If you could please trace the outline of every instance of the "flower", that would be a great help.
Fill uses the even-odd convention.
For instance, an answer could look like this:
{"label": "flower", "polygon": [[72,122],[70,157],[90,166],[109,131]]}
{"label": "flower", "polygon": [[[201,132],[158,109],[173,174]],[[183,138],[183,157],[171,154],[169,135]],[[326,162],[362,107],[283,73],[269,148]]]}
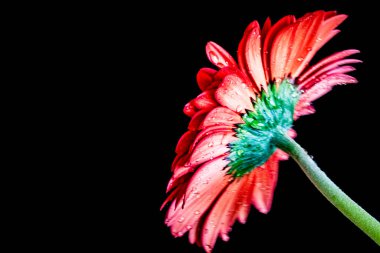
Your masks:
{"label": "flower", "polygon": [[183,112],[191,118],[187,130],[179,140],[175,150],[176,155],[171,168],[173,174],[167,186],[168,196],[161,207],[161,211],[170,202],[165,222],[171,229],[172,236],[179,237],[188,232],[190,243],[196,243],[204,248],[206,252],[211,252],[218,237],[225,241],[229,239],[228,234],[236,220],[245,224],[252,204],[259,212],[266,213],[270,211],[274,192],[277,182],[279,161],[288,159],[288,155],[273,144],[272,138],[278,133],[284,133],[294,138],[296,134],[292,127],[293,121],[302,116],[316,112],[311,103],[331,90],[333,86],[340,84],[357,83],[356,79],[346,73],[355,69],[347,64],[359,63],[361,60],[346,58],[360,51],[352,49],[336,53],[309,67],[313,57],[319,49],[340,31],[336,29],[348,16],[334,12],[318,10],[297,19],[292,15],[285,16],[272,25],[269,17],[261,28],[257,21],[250,22],[238,46],[237,61],[219,45],[213,42],[206,43],[206,51],[208,58],[218,69],[202,68],[195,77],[202,93],[185,105]]}

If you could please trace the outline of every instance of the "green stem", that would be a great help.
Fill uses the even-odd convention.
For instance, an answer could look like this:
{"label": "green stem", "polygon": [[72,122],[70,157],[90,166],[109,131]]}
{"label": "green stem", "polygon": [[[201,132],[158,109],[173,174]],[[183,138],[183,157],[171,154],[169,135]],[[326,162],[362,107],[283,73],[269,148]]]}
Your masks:
{"label": "green stem", "polygon": [[288,153],[299,165],[305,174],[322,194],[341,212],[352,222],[358,227],[380,246],[380,223],[349,197],[337,186],[326,175],[317,165],[302,147],[291,138],[284,134],[276,134],[273,139],[275,145],[279,148]]}

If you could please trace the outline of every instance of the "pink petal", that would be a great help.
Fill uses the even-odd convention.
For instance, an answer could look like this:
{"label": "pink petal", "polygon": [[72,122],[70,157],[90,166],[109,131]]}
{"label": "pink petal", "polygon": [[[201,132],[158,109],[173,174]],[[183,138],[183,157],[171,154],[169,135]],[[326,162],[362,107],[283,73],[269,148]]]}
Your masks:
{"label": "pink petal", "polygon": [[[353,54],[359,53],[361,51],[357,50],[351,49],[350,50],[346,50],[330,55],[332,56],[327,57],[320,61],[316,64],[311,67],[303,74],[298,79],[298,83],[303,83],[304,81],[305,80],[313,75],[314,75],[326,66],[332,65],[334,63],[339,62],[343,59]],[[337,65],[343,65],[341,64],[343,63],[339,64]]]}
{"label": "pink petal", "polygon": [[172,175],[173,180],[174,180],[194,171],[196,167],[195,166],[191,166],[185,165],[183,166],[177,166],[173,172],[173,177]]}
{"label": "pink petal", "polygon": [[307,90],[302,94],[298,103],[302,103],[300,104],[307,103],[305,104],[310,103],[318,98],[322,96],[331,90],[333,86],[340,84],[357,83],[357,81],[355,78],[345,74],[333,74],[325,77],[313,86]]}
{"label": "pink petal", "polygon": [[227,67],[236,67],[237,65],[235,61],[231,55],[221,47],[217,44],[213,42],[208,42],[206,46],[206,53],[210,61],[211,62],[215,65],[220,68]]}
{"label": "pink petal", "polygon": [[184,166],[195,166],[205,162],[211,160],[230,151],[226,145],[237,139],[235,136],[235,132],[231,131],[224,131],[222,132],[217,132],[209,135],[201,140],[194,149],[188,163]]}
{"label": "pink petal", "polygon": [[341,65],[354,63],[358,63],[362,62],[362,61],[354,59],[345,59],[330,63],[329,64],[322,67],[318,70],[310,77],[305,80],[301,83],[299,83],[299,89],[306,90],[313,86],[316,82],[317,83],[326,76],[334,74],[343,73],[345,73],[354,70],[354,68],[350,66],[339,66]]}
{"label": "pink petal", "polygon": [[255,207],[259,211],[263,213],[268,213],[271,207],[273,198],[273,194],[277,183],[278,173],[278,158],[272,155],[264,165],[260,167],[254,169],[255,183],[254,188],[252,194],[252,202]]}
{"label": "pink petal", "polygon": [[227,108],[223,107],[216,107],[208,113],[203,122],[201,126],[202,129],[207,127],[221,125],[231,126],[240,123],[244,123],[240,115],[233,111]]}
{"label": "pink petal", "polygon": [[214,79],[214,75],[215,75],[217,71],[213,69],[209,68],[201,68],[198,72],[196,76],[196,78],[199,88],[203,91],[207,90],[212,84]]}
{"label": "pink petal", "polygon": [[215,98],[221,105],[225,106],[230,109],[239,113],[245,113],[246,110],[253,110],[253,106],[252,101],[255,97],[255,93],[251,85],[244,82],[243,79],[236,74],[230,74],[225,77],[223,81],[219,86],[215,93]]}
{"label": "pink petal", "polygon": [[298,103],[295,109],[295,119],[299,118],[301,116],[307,115],[315,113],[315,108],[308,102],[304,103],[300,102],[302,103]]}
{"label": "pink petal", "polygon": [[297,29],[294,33],[294,43],[292,46],[292,51],[290,55],[285,69],[285,73],[290,73],[293,78],[297,77],[298,73],[303,70],[308,63],[312,58],[312,50],[318,35],[318,31],[321,24],[323,20],[324,15],[324,11],[317,11],[304,16],[297,21],[298,24]]}

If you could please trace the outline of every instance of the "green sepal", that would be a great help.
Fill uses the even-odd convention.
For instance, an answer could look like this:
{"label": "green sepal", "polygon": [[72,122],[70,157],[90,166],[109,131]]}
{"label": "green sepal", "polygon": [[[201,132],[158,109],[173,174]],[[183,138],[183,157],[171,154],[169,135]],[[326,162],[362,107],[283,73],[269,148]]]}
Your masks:
{"label": "green sepal", "polygon": [[240,177],[248,173],[257,167],[265,163],[274,152],[276,148],[272,141],[273,135],[279,131],[284,134],[291,128],[293,121],[294,110],[301,94],[296,87],[286,79],[280,85],[272,84],[268,86],[267,92],[263,91],[260,97],[258,97],[254,104],[254,111],[247,111],[242,117],[244,123],[237,125],[235,129],[238,140],[229,144],[230,153],[227,159],[231,162],[226,166],[230,168],[227,173],[231,174],[235,177]]}

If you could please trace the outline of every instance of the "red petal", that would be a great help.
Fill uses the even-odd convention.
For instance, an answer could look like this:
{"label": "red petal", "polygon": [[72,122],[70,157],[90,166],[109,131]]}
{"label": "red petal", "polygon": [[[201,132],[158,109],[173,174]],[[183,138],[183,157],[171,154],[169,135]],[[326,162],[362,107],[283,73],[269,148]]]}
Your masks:
{"label": "red petal", "polygon": [[189,160],[188,164],[185,166],[195,166],[205,162],[211,160],[228,152],[230,150],[226,145],[237,139],[234,135],[235,135],[235,131],[224,131],[222,132],[217,132],[209,135],[201,140],[194,149],[194,150]]}
{"label": "red petal", "polygon": [[176,167],[182,166],[186,163],[188,158],[188,154],[178,154],[175,158],[171,166],[171,170],[174,171]]}
{"label": "red petal", "polygon": [[196,76],[196,78],[199,88],[203,91],[207,90],[209,87],[213,82],[214,76],[217,72],[216,70],[209,68],[203,68],[199,70]]}
{"label": "red petal", "polygon": [[233,131],[233,127],[220,125],[218,126],[212,126],[205,128],[199,132],[192,145],[190,149],[189,153],[191,153],[201,140],[212,134],[224,132],[231,132]]}
{"label": "red petal", "polygon": [[237,218],[244,223],[249,212],[251,195],[253,186],[253,175],[249,174],[233,182],[225,189],[220,197],[215,204],[205,221],[202,236],[202,243],[206,251],[212,249],[217,239],[218,235],[225,241],[229,240],[228,234],[231,230],[233,224]]}
{"label": "red petal", "polygon": [[167,214],[166,224],[171,227],[174,236],[180,236],[195,226],[198,220],[199,220],[215,199],[230,181],[231,177],[226,175],[224,168],[228,162],[224,158],[226,157],[221,157],[205,164],[197,170],[188,183],[188,186],[185,194],[186,198],[185,205],[182,200],[178,205],[183,208],[176,208],[172,205]]}
{"label": "red petal", "polygon": [[223,81],[219,86],[215,93],[215,98],[221,105],[225,106],[230,109],[239,113],[245,113],[246,110],[253,110],[252,99],[256,98],[255,97],[255,93],[251,85],[244,82],[244,80],[236,74],[230,74],[225,77]]}
{"label": "red petal", "polygon": [[184,107],[183,110],[184,114],[190,117],[192,117],[198,110],[193,103],[193,101],[188,102]]}
{"label": "red petal", "polygon": [[235,202],[240,193],[240,191],[247,179],[247,177],[241,178],[243,179],[233,181],[224,191],[213,207],[210,213],[207,217],[204,224],[202,234],[202,244],[206,252],[211,252],[214,246],[219,233],[221,233],[222,238],[226,241],[228,240],[228,233],[230,227],[228,223],[229,218],[231,218],[227,216],[233,216],[235,212],[234,208],[235,206]]}
{"label": "red petal", "polygon": [[227,108],[223,107],[217,107],[208,113],[203,122],[200,128],[204,128],[212,126],[222,125],[231,126],[235,124],[242,123],[244,123],[240,115],[233,111]]}
{"label": "red petal", "polygon": [[264,44],[264,41],[267,35],[271,28],[271,21],[269,17],[268,17],[265,22],[263,26],[261,34],[262,40],[262,44]]}
{"label": "red petal", "polygon": [[333,37],[337,34],[337,30],[335,33],[334,30],[335,28],[344,21],[347,17],[346,15],[338,15],[336,16],[330,17],[326,20],[321,23],[320,24],[316,38],[313,46],[311,42],[308,46],[312,48],[311,49],[307,56],[305,58],[301,65],[298,68],[293,74],[293,78],[299,76],[312,58],[319,49]]}
{"label": "red petal", "polygon": [[261,35],[260,27],[257,21],[253,21],[247,28],[245,31],[243,38],[240,43],[238,53],[240,67],[256,86],[260,91],[262,85],[266,91],[267,81],[264,72],[261,56]]}
{"label": "red petal", "polygon": [[189,123],[188,128],[189,130],[194,131],[198,130],[200,125],[209,111],[208,109],[203,109],[194,114],[191,119]]}
{"label": "red petal", "polygon": [[196,107],[201,110],[205,109],[210,110],[218,106],[218,103],[215,101],[214,96],[215,90],[208,90],[203,92],[195,98],[193,102]]}
{"label": "red petal", "polygon": [[175,152],[180,155],[186,153],[189,149],[190,146],[193,142],[194,141],[197,134],[197,132],[193,131],[187,131],[181,136],[178,142],[176,147]]}
{"label": "red petal", "polygon": [[293,30],[295,30],[297,25],[290,25],[285,29],[281,30],[277,35],[273,42],[273,46],[270,52],[270,65],[271,75],[273,79],[277,82],[279,82],[275,80],[281,80],[291,73],[285,73],[285,68],[290,54],[292,49],[291,45],[294,43],[294,35]]}
{"label": "red petal", "polygon": [[279,20],[279,21],[272,26],[264,40],[263,51],[263,64],[266,75],[266,79],[269,82],[273,81],[273,76],[271,76],[269,66],[270,68],[270,56],[269,52],[271,52],[272,47],[273,47],[277,46],[272,44],[274,40],[282,29],[292,23],[295,22],[295,17],[292,15],[288,15]]}
{"label": "red petal", "polygon": [[315,43],[319,28],[324,16],[324,12],[320,11],[315,12],[306,14],[306,15],[299,19],[294,23],[283,28],[278,34],[274,41],[271,53],[271,63],[272,77],[280,80],[287,76],[296,77],[295,73],[302,64],[303,66],[305,62],[311,59],[309,55]]}
{"label": "red petal", "polygon": [[211,62],[215,65],[220,68],[227,67],[231,67],[235,68],[237,66],[235,61],[231,55],[221,47],[217,44],[213,42],[208,42],[206,46],[206,53],[210,61]]}
{"label": "red petal", "polygon": [[241,191],[241,193],[237,202],[236,203],[236,214],[234,218],[235,219],[230,220],[230,226],[232,225],[236,218],[238,218],[239,222],[243,223],[243,225],[246,221],[250,210],[251,202],[251,197],[254,185],[254,175],[255,174],[251,173],[246,176],[248,180],[244,183],[244,187]]}
{"label": "red petal", "polygon": [[263,213],[268,213],[270,210],[273,198],[274,190],[276,186],[278,175],[278,164],[279,162],[277,157],[272,155],[264,165],[260,167],[254,169],[253,173],[255,177],[255,185],[252,194],[252,202],[257,209],[259,211]]}
{"label": "red petal", "polygon": [[[167,191],[165,192],[168,192],[173,189],[174,189],[161,206],[160,210],[162,210],[165,206],[165,205],[171,201],[176,202],[177,202],[177,199],[179,199],[183,198],[191,175],[188,175],[183,177],[174,179],[173,177],[171,178],[167,187]],[[175,206],[178,203],[174,203]]]}
{"label": "red petal", "polygon": [[[298,83],[303,83],[304,81],[305,80],[313,75],[314,75],[326,66],[330,65],[335,62],[340,62],[340,60],[349,56],[360,52],[359,50],[349,49],[351,50],[346,50],[330,55],[332,56],[327,57],[320,61],[316,64],[311,67],[303,74],[298,79]],[[343,64],[338,64],[341,65]]]}

